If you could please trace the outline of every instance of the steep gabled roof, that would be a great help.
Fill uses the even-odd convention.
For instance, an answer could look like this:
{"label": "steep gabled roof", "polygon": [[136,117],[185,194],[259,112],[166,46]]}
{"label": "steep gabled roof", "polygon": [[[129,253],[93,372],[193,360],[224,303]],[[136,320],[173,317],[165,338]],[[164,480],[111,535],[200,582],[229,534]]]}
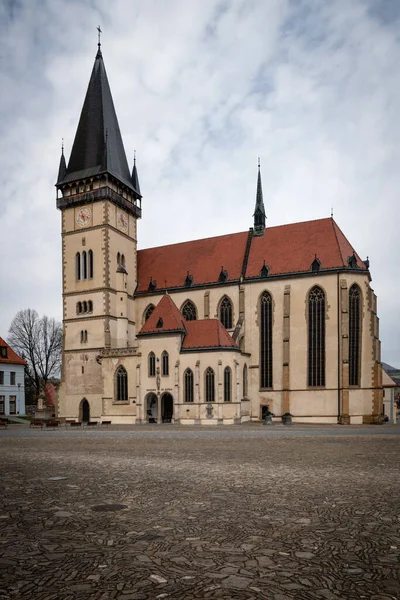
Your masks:
{"label": "steep gabled roof", "polygon": [[[193,286],[205,284],[217,284],[222,268],[228,272],[227,282],[240,279],[248,235],[248,231],[143,250],[137,252],[138,266],[138,282],[137,293],[146,293],[150,279],[157,282],[156,288],[152,288],[155,294],[166,288],[184,287],[187,273],[193,278]],[[352,247],[338,226],[332,218],[322,219],[266,228],[263,236],[252,238],[246,269],[245,278],[259,277],[264,261],[269,270],[269,276],[309,272],[316,255],[321,264],[321,270],[348,267],[347,258],[353,254]],[[359,256],[355,254],[358,269],[368,272],[367,267]]]}
{"label": "steep gabled roof", "polygon": [[140,330],[139,334],[159,334],[169,332],[178,332],[185,333],[186,331],[185,325],[186,323],[183,316],[169,295],[165,294],[162,298],[150,316]]}
{"label": "steep gabled roof", "polygon": [[229,333],[218,319],[207,319],[203,320],[186,321],[186,326],[187,334],[184,338],[182,346],[182,350],[209,349],[214,349],[218,348],[223,349],[234,349],[239,350]]}
{"label": "steep gabled roof", "polygon": [[[252,241],[246,273],[246,277],[258,277],[264,261],[270,270],[270,276],[274,275],[294,273],[309,271],[315,257],[320,261],[322,270],[344,267],[348,267],[347,258],[353,254],[353,248],[334,221],[330,218],[266,228],[263,237],[254,238]],[[362,260],[356,255],[358,269],[368,270]]]}
{"label": "steep gabled roof", "polygon": [[3,364],[3,363],[8,364],[14,364],[25,365],[27,364],[25,360],[20,357],[16,353],[7,343],[4,339],[0,337],[0,347],[6,348],[7,350],[7,358],[3,358],[1,355],[1,350],[0,353],[0,363]]}
{"label": "steep gabled roof", "polygon": [[139,193],[134,187],[128,165],[118,122],[105,68],[101,51],[99,47],[95,60],[73,145],[67,169],[63,179],[57,182],[58,184],[70,182],[89,177],[105,172],[109,173],[126,185]]}
{"label": "steep gabled roof", "polygon": [[176,244],[138,251],[138,292],[147,291],[148,285],[151,278],[157,282],[157,290],[165,288],[184,286],[187,275],[193,275],[193,285],[217,282],[222,268],[227,271],[228,277],[227,281],[239,279],[248,233],[248,232],[238,233]]}

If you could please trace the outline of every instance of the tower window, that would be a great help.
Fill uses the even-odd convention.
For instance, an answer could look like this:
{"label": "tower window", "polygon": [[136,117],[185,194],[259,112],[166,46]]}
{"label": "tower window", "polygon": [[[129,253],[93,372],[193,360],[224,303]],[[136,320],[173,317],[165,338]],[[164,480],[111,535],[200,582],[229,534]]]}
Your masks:
{"label": "tower window", "polygon": [[168,376],[169,374],[169,356],[167,352],[165,350],[162,354],[161,360],[162,366],[162,375],[164,376]]}
{"label": "tower window", "polygon": [[81,339],[81,343],[86,343],[88,340],[88,334],[87,330],[81,330],[80,335]]}
{"label": "tower window", "polygon": [[128,377],[126,369],[120,364],[116,372],[116,401],[128,401]]}
{"label": "tower window", "polygon": [[88,275],[89,279],[92,279],[93,277],[93,251],[91,250],[89,250],[88,255]]}
{"label": "tower window", "polygon": [[231,373],[231,369],[227,366],[224,370],[224,402],[230,402],[232,398],[231,397],[231,379],[232,381]]}
{"label": "tower window", "polygon": [[79,252],[78,253],[77,251],[75,260],[76,262],[76,278],[77,280],[81,280],[82,279],[81,274],[81,256]]}
{"label": "tower window", "polygon": [[261,297],[260,302],[260,388],[272,388],[273,384],[272,337],[272,295],[268,292],[264,292]]}
{"label": "tower window", "polygon": [[215,375],[213,369],[210,367],[208,367],[205,373],[205,398],[206,402],[214,402],[215,400]]}
{"label": "tower window", "polygon": [[197,318],[197,312],[194,303],[189,300],[187,300],[183,305],[181,310],[182,314],[187,321],[196,320]]}
{"label": "tower window", "polygon": [[82,279],[87,279],[87,255],[86,251],[83,251],[82,254]]}
{"label": "tower window", "polygon": [[351,286],[349,293],[349,384],[356,386],[360,385],[361,331],[361,292],[359,286],[355,284]]}
{"label": "tower window", "polygon": [[229,298],[226,295],[222,300],[220,304],[220,320],[226,329],[232,329],[232,304]]}
{"label": "tower window", "polygon": [[152,352],[150,352],[148,356],[148,373],[149,377],[155,377],[156,373],[156,365],[155,354]]}
{"label": "tower window", "polygon": [[185,370],[184,377],[184,402],[191,403],[194,401],[194,387],[193,374],[192,370],[189,368]]}
{"label": "tower window", "polygon": [[314,286],[309,293],[308,304],[308,386],[315,387],[325,386],[325,292],[318,286]]}

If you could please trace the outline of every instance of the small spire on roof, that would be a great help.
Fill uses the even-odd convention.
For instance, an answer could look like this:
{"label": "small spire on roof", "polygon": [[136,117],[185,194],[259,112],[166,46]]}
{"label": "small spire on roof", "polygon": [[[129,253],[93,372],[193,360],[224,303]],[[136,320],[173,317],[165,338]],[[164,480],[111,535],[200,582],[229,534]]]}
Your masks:
{"label": "small spire on roof", "polygon": [[254,219],[254,235],[264,235],[266,217],[264,205],[263,200],[263,196],[261,180],[260,161],[260,157],[258,157],[258,170],[257,185],[256,200],[255,211],[253,215]]}
{"label": "small spire on roof", "polygon": [[330,214],[331,218],[333,218],[334,214],[334,210],[332,206],[331,209],[331,216]]}

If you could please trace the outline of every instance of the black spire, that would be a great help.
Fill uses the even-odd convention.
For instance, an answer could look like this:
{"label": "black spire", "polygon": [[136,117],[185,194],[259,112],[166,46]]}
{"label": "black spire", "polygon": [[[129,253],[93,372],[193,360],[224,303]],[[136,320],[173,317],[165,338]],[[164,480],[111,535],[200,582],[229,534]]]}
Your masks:
{"label": "black spire", "polygon": [[62,141],[62,152],[60,160],[58,175],[57,179],[57,183],[62,182],[65,177],[67,169],[66,164],[64,153],[64,146]]}
{"label": "black spire", "polygon": [[56,183],[63,183],[70,182],[107,172],[135,191],[135,188],[130,173],[106,72],[99,41],[98,48],[79,122],[68,165],[64,178]]}
{"label": "black spire", "polygon": [[254,219],[254,235],[262,235],[264,234],[266,219],[265,208],[264,208],[262,188],[260,168],[260,158],[258,161],[258,172],[257,187],[256,200],[255,211],[253,215]]}
{"label": "black spire", "polygon": [[135,189],[138,194],[141,195],[139,182],[137,169],[136,164],[136,150],[134,153],[134,161],[132,173],[132,182]]}

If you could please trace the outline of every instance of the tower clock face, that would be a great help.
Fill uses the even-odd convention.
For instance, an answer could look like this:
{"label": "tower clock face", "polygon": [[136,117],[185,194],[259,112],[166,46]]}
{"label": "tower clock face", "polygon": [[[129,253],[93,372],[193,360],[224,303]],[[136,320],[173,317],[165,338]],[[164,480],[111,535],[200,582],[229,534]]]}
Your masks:
{"label": "tower clock face", "polygon": [[75,220],[78,227],[83,227],[87,226],[91,224],[92,216],[92,212],[90,207],[84,207],[82,208],[81,208],[76,211]]}
{"label": "tower clock face", "polygon": [[117,211],[117,228],[124,232],[127,232],[128,228],[128,219],[127,215],[123,212],[119,210],[120,211]]}

